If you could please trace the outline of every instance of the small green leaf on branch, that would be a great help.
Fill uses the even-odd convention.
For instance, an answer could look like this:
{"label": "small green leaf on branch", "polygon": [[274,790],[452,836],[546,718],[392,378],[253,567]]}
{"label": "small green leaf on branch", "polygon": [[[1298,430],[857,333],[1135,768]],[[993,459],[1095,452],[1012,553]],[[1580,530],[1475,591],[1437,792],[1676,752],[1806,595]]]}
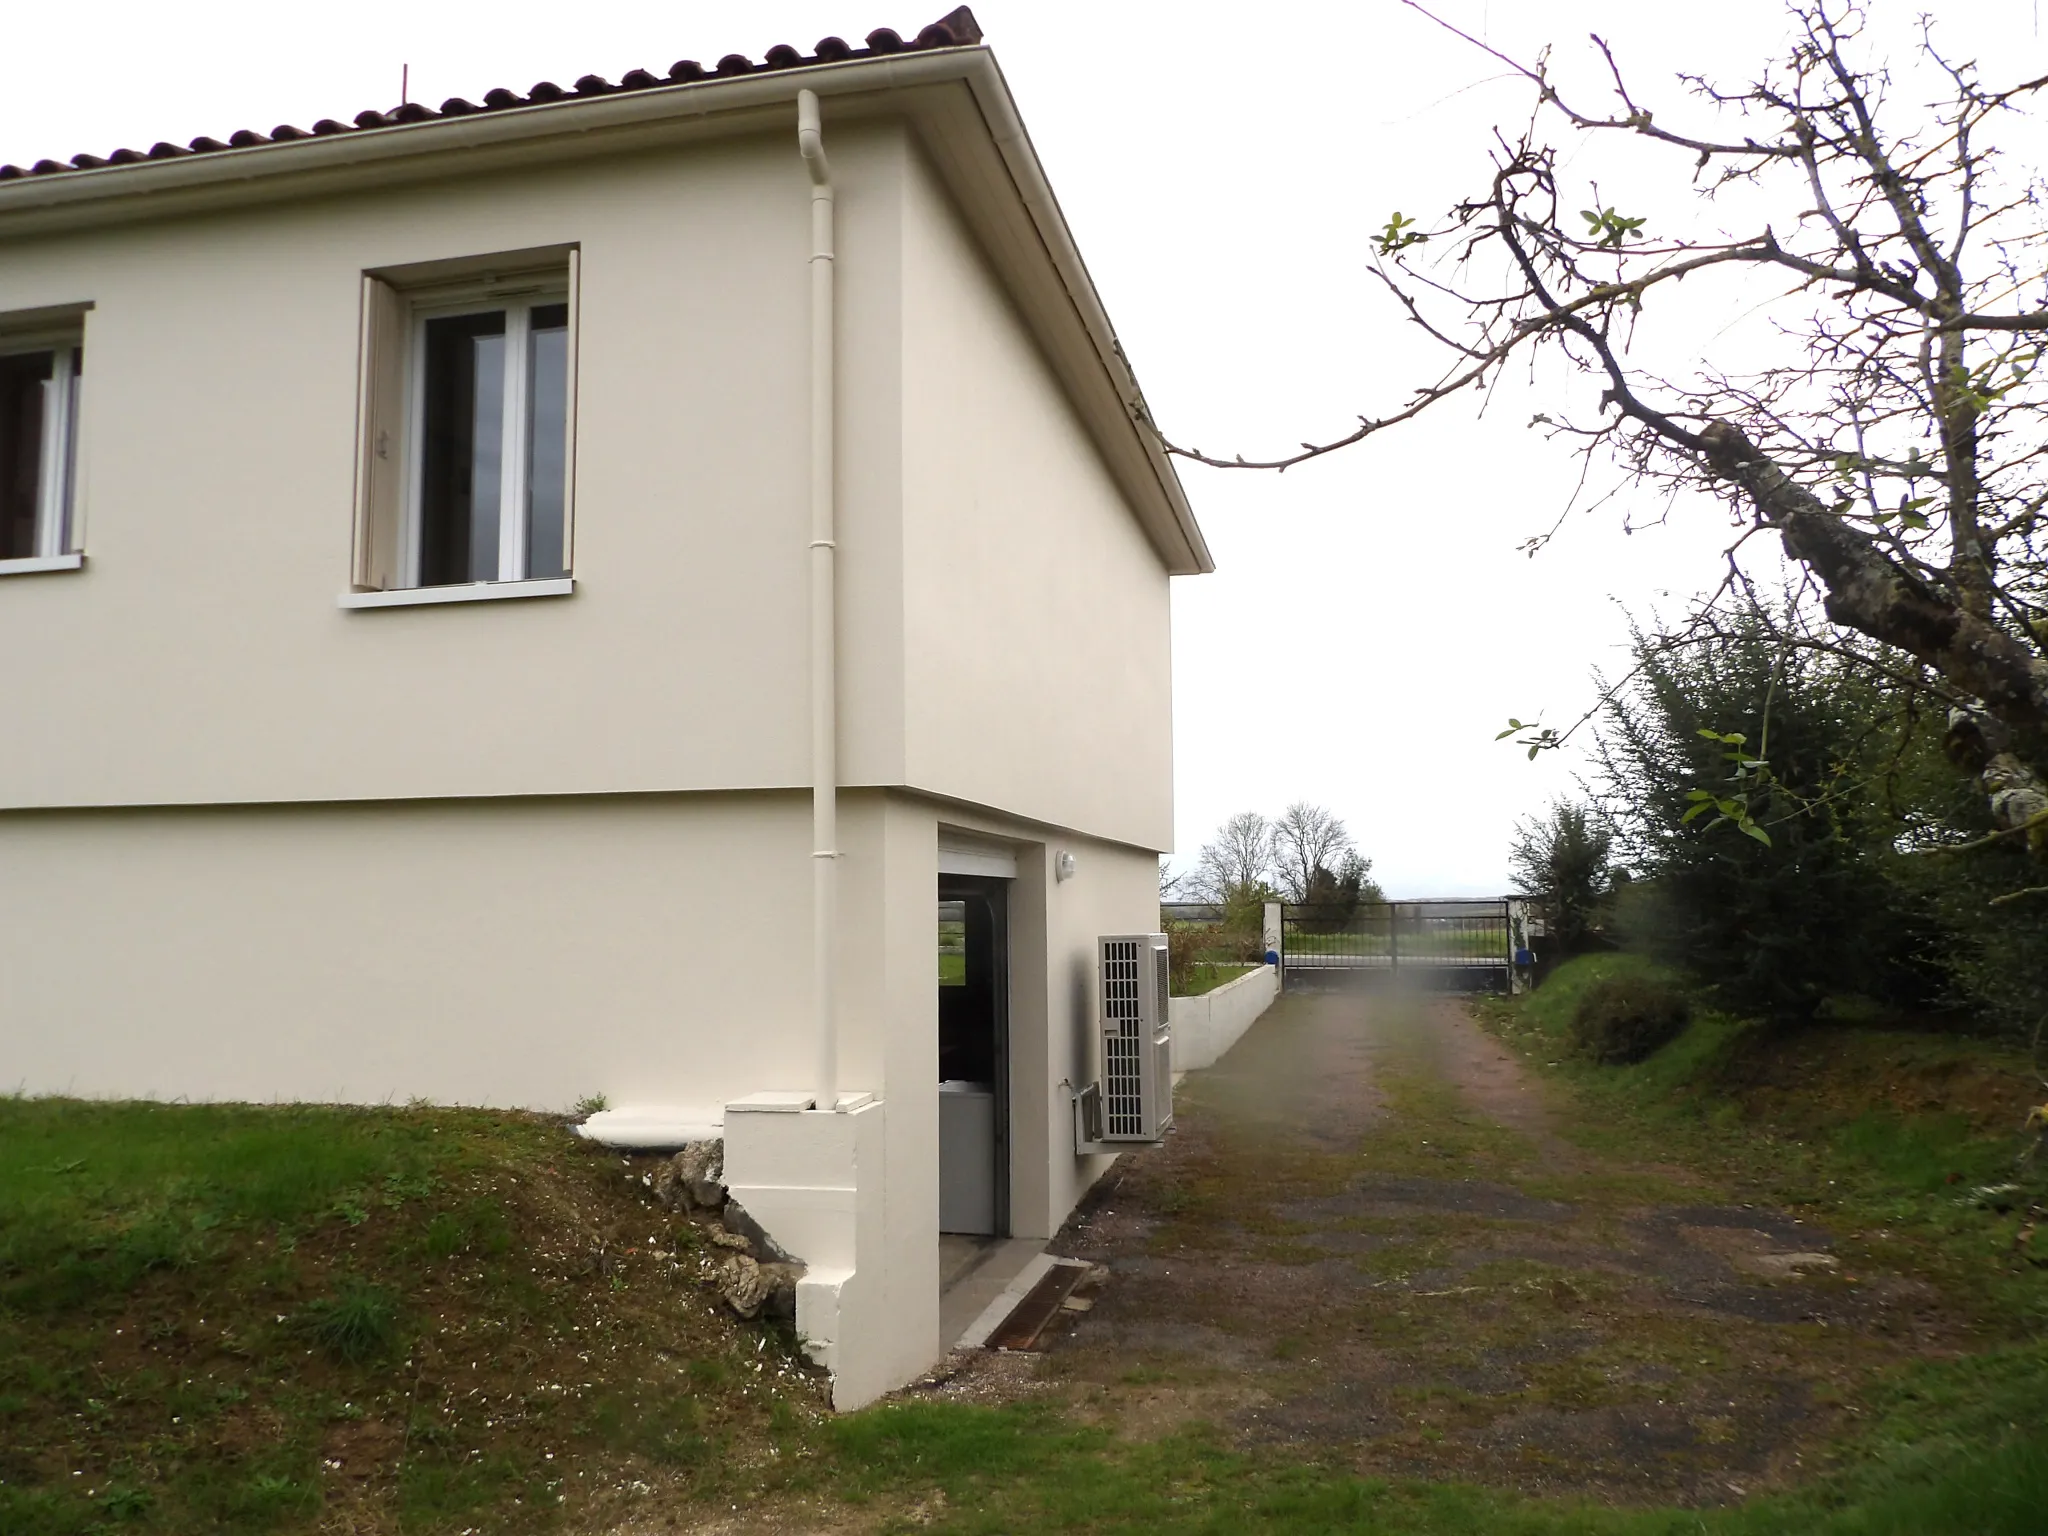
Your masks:
{"label": "small green leaf on branch", "polygon": [[1629,239],[1641,239],[1646,218],[1621,216],[1612,207],[1599,211],[1581,209],[1581,215],[1588,223],[1588,238],[1601,248],[1618,249]]}
{"label": "small green leaf on branch", "polygon": [[1416,221],[1396,211],[1383,229],[1374,239],[1378,254],[1385,256],[1396,254],[1410,247],[1428,242],[1428,235],[1414,228]]}

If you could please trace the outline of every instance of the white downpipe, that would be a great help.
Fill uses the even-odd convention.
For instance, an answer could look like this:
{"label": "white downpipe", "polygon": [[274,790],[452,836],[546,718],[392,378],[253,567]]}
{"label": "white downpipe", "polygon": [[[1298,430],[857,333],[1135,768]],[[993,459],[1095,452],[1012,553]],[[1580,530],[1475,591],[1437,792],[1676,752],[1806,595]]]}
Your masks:
{"label": "white downpipe", "polygon": [[723,1134],[723,1120],[721,1111],[669,1106],[638,1106],[597,1112],[573,1128],[576,1134],[604,1146],[626,1150],[675,1150],[697,1142],[720,1139]]}
{"label": "white downpipe", "polygon": [[801,89],[797,96],[799,149],[811,179],[810,338],[810,487],[811,743],[813,799],[813,898],[814,1086],[816,1109],[835,1110],[839,1107],[836,1011],[837,804],[836,717],[835,297],[835,247],[834,190],[823,144],[819,101],[813,90]]}

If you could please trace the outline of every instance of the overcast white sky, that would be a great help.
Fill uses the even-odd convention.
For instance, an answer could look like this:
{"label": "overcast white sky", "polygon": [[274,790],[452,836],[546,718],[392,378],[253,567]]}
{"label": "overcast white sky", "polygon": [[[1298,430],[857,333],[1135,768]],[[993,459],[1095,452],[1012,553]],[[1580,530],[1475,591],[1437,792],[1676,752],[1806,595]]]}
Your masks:
{"label": "overcast white sky", "polygon": [[[1393,895],[1501,891],[1513,821],[1571,785],[1571,754],[1530,762],[1492,737],[1509,716],[1567,722],[1589,702],[1592,667],[1615,667],[1627,634],[1622,610],[1674,609],[1716,578],[1729,527],[1713,506],[1684,507],[1667,526],[1622,530],[1660,509],[1624,501],[1575,518],[1533,562],[1515,546],[1556,519],[1575,469],[1525,425],[1560,385],[1544,379],[1486,413],[1464,408],[1280,477],[1187,469],[1183,476],[1220,568],[1175,588],[1177,828],[1184,859],[1227,813],[1311,798],[1343,815]],[[1490,128],[1526,118],[1529,96],[1492,61],[1390,0],[1260,6],[1136,0],[982,0],[975,7],[1158,419],[1171,435],[1213,452],[1281,449],[1396,404],[1430,360],[1365,275],[1370,236],[1395,209],[1432,218],[1483,181]],[[340,117],[396,103],[402,64],[420,100],[699,59],[893,26],[908,35],[951,7],[940,0],[758,0],[748,3],[360,1],[332,8],[221,0],[193,8],[115,0],[85,10],[10,0],[0,61],[0,162]],[[1520,58],[1551,42],[1566,77],[1590,81],[1588,31],[1606,36],[1647,98],[1677,107],[1679,69],[1742,80],[1785,34],[1778,0],[1720,0],[1709,9],[1599,0],[1440,0],[1439,13]],[[2043,72],[2037,0],[1949,0],[1937,9],[1950,42],[2013,80]],[[1605,201],[1630,209],[1674,206],[1625,157],[1599,161]],[[1685,345],[1705,348],[1741,317],[1693,314]],[[1888,33],[1930,6],[1877,3]]]}

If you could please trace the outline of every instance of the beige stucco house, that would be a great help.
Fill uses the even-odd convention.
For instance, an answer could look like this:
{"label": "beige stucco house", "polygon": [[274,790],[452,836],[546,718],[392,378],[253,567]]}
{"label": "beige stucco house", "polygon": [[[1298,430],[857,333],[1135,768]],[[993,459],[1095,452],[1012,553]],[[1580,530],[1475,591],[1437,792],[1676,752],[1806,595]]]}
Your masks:
{"label": "beige stucco house", "polygon": [[[592,1093],[627,1111],[726,1128],[729,1179],[808,1269],[798,1319],[850,1405],[910,1378],[939,1352],[940,1080],[983,1086],[992,1164],[982,1230],[1048,1237],[1105,1162],[1075,1155],[1069,1097],[1089,1072],[1095,935],[1156,926],[1156,856],[1171,840],[1169,578],[1211,563],[1169,462],[1133,419],[1139,395],[992,57],[964,9],[922,33],[627,76],[114,155],[0,170],[0,648],[12,658],[0,768],[0,1092],[564,1107]],[[959,958],[935,964],[935,911]]]}

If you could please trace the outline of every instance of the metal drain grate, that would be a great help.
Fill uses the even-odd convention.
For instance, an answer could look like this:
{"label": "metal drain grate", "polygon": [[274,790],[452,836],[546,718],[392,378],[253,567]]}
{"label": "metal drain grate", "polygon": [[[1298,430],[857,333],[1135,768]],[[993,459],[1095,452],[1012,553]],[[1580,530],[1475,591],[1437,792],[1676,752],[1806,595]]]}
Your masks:
{"label": "metal drain grate", "polygon": [[1088,1265],[1058,1263],[1046,1272],[990,1336],[987,1347],[999,1350],[1026,1351],[1034,1348],[1047,1325],[1059,1312],[1063,1303],[1088,1274]]}

